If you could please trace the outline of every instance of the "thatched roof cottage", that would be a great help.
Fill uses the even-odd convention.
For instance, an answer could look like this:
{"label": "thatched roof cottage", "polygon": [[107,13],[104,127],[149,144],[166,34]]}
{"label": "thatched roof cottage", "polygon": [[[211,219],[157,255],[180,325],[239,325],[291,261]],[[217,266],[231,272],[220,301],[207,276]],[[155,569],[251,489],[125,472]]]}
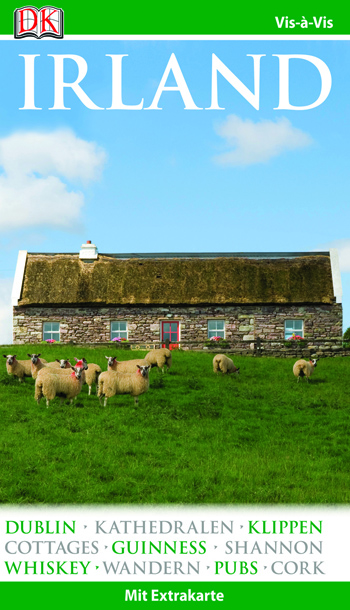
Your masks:
{"label": "thatched roof cottage", "polygon": [[263,339],[279,341],[287,339],[293,332],[304,337],[341,337],[342,327],[341,287],[337,251],[290,253],[178,253],[134,254],[100,254],[95,246],[89,242],[82,246],[80,253],[19,253],[13,292],[14,343],[36,342],[49,339],[89,343],[107,342],[116,337],[128,339],[132,343],[159,343],[165,340],[187,342],[203,342],[213,336],[223,337],[234,345],[247,345],[259,336]]}

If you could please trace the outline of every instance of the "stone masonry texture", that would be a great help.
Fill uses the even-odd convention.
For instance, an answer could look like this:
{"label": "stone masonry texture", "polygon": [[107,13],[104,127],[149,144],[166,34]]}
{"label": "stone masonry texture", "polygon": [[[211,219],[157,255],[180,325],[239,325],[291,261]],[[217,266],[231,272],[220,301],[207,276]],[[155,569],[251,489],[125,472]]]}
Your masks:
{"label": "stone masonry texture", "polygon": [[13,307],[13,340],[15,344],[37,343],[43,340],[43,322],[60,322],[60,342],[65,343],[104,343],[111,340],[110,329],[112,321],[126,321],[128,325],[128,340],[133,343],[157,343],[160,339],[161,321],[180,321],[180,341],[186,343],[204,343],[208,337],[207,322],[211,319],[225,319],[225,338],[232,345],[245,348],[258,337],[273,343],[284,341],[284,320],[293,319],[304,320],[304,337],[311,343],[315,340],[341,340],[342,332],[342,304],[301,305],[292,305],[228,305],[216,306],[210,305],[161,307],[157,306],[89,307]]}

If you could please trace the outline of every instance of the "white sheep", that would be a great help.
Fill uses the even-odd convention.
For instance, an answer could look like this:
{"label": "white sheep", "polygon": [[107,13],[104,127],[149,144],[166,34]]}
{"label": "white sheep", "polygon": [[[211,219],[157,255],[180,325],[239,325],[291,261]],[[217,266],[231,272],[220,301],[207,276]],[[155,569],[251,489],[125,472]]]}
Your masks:
{"label": "white sheep", "polygon": [[172,355],[170,350],[166,348],[162,348],[160,349],[156,349],[149,351],[145,357],[146,362],[151,365],[152,368],[157,367],[162,370],[163,374],[165,371],[165,365],[169,370],[172,363]]}
{"label": "white sheep", "polygon": [[217,354],[213,360],[213,369],[215,373],[221,372],[224,374],[228,373],[232,373],[239,374],[240,369],[235,366],[232,360],[223,354]]}
{"label": "white sheep", "polygon": [[[97,364],[91,363],[88,364],[86,359],[82,358],[82,362],[84,366],[85,378],[85,382],[88,386],[89,389],[87,394],[91,395],[92,384],[95,383],[96,385],[96,394],[98,391],[98,383],[99,377],[102,371],[101,367]],[[75,358],[76,362],[79,362],[77,358]]]}
{"label": "white sheep", "polygon": [[119,394],[129,394],[134,397],[135,404],[138,405],[138,396],[148,391],[149,387],[149,373],[150,365],[142,366],[137,365],[137,372],[131,373],[122,373],[111,371],[102,372],[99,378],[98,394],[100,402],[101,403],[102,396],[104,396],[104,407],[107,403],[107,399]]}
{"label": "white sheep", "polygon": [[129,373],[136,372],[138,366],[144,366],[150,364],[144,359],[136,359],[124,361],[116,361],[116,357],[112,357],[104,356],[108,361],[108,366],[107,371],[112,371],[116,372]]}
{"label": "white sheep", "polygon": [[307,381],[309,381],[309,378],[313,372],[314,368],[317,366],[317,360],[315,359],[307,361],[302,359],[296,362],[293,367],[293,373],[297,378],[298,383],[301,377],[306,377]]}
{"label": "white sheep", "polygon": [[17,360],[16,355],[3,355],[6,359],[6,366],[8,374],[17,377],[20,382],[24,381],[24,377],[31,377],[31,361],[23,360]]}
{"label": "white sheep", "polygon": [[53,400],[57,396],[61,397],[61,404],[64,398],[69,399],[72,405],[73,400],[81,391],[83,383],[83,369],[76,366],[70,374],[60,374],[59,369],[55,369],[48,367],[46,367],[37,372],[37,376],[35,386],[35,399],[39,405],[40,401],[43,396],[46,398],[46,405],[49,406],[50,400]]}

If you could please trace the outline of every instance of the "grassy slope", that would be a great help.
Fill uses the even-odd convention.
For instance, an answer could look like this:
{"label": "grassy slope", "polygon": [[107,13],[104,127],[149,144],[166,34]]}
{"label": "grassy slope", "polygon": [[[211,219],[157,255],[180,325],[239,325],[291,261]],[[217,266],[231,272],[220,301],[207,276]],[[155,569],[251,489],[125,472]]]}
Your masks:
{"label": "grassy slope", "polygon": [[[47,409],[43,400],[38,407],[34,401],[34,381],[27,378],[24,388],[6,374],[4,358],[0,378],[1,414],[0,447],[0,501],[10,503],[339,503],[350,501],[350,463],[349,430],[350,417],[349,358],[321,359],[310,383],[297,383],[292,373],[292,361],[288,359],[251,358],[237,357],[234,362],[241,367],[241,377],[214,375],[212,371],[212,355],[180,352],[173,355],[174,364],[169,374],[163,376],[156,370],[151,371],[151,386],[148,394],[141,396],[138,409],[129,395],[111,398],[106,408],[101,407],[96,396],[88,397],[86,385],[73,408],[67,403],[61,407],[58,399]],[[39,350],[45,358],[83,356],[106,369],[104,354],[117,354],[120,359],[142,357],[143,353],[111,350],[41,345]],[[16,346],[16,354],[22,359],[28,350],[26,346]]]}

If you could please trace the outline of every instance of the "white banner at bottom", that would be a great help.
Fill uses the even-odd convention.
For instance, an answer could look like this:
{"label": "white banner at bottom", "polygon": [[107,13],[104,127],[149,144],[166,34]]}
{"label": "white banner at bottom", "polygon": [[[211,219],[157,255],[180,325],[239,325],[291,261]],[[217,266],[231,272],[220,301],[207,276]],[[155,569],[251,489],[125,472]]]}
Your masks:
{"label": "white banner at bottom", "polygon": [[131,506],[55,507],[25,507],[5,506],[0,509],[0,581],[143,581],[202,582],[211,581],[350,581],[350,569],[348,560],[350,507],[292,506]]}

